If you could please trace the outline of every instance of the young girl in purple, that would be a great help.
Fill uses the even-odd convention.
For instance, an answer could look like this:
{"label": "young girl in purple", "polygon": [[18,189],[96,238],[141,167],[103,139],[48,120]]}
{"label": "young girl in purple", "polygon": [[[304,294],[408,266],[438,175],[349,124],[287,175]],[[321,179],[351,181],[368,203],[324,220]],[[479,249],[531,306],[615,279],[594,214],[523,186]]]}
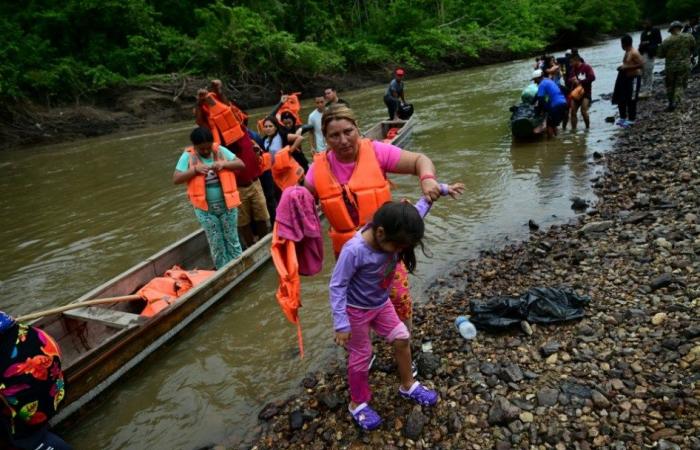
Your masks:
{"label": "young girl in purple", "polygon": [[[397,263],[402,260],[410,274],[415,269],[416,263],[414,248],[421,244],[424,232],[423,218],[432,205],[423,197],[415,206],[405,202],[388,202],[378,209],[371,221],[343,246],[332,275],[329,287],[336,343],[346,347],[348,354],[348,380],[350,395],[349,411],[357,424],[365,430],[373,430],[381,425],[382,420],[378,413],[369,406],[371,395],[368,372],[372,351],[370,329],[393,344],[400,380],[399,395],[425,406],[433,406],[438,400],[437,392],[427,388],[413,378],[411,366],[410,333],[406,326],[399,318],[389,298],[389,289]],[[441,193],[454,196],[463,192],[463,185],[458,183],[451,186],[441,185]]]}

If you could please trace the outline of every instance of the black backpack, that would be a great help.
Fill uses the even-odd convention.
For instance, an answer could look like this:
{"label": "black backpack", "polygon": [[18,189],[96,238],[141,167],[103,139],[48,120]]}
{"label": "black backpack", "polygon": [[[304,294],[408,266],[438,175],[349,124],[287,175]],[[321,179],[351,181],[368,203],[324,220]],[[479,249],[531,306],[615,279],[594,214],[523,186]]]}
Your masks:
{"label": "black backpack", "polygon": [[398,111],[398,117],[403,120],[407,120],[412,116],[414,112],[414,108],[412,104],[404,103],[399,106]]}

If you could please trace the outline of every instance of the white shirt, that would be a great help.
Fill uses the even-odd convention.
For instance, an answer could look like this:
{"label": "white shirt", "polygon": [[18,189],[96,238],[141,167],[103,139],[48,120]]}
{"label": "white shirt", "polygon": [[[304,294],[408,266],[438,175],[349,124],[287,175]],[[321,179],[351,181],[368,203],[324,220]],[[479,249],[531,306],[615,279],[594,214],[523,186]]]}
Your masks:
{"label": "white shirt", "polygon": [[314,129],[315,151],[320,152],[326,150],[326,145],[324,137],[322,131],[322,113],[318,109],[314,109],[310,114],[308,120],[308,124],[313,125]]}

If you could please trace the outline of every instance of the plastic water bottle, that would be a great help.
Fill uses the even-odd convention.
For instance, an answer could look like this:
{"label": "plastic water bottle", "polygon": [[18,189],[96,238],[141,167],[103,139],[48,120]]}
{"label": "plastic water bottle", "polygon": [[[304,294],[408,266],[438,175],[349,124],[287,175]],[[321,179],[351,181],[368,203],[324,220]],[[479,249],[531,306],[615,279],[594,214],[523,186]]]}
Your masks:
{"label": "plastic water bottle", "polygon": [[476,335],[477,331],[475,327],[469,320],[468,316],[458,316],[455,321],[455,325],[459,331],[460,335],[465,339],[469,340],[473,339]]}

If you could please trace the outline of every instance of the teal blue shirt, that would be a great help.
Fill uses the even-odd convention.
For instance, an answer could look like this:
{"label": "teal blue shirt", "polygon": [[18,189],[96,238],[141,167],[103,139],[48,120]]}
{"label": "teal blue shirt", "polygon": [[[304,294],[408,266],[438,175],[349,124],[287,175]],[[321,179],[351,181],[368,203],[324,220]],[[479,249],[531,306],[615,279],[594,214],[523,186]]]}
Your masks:
{"label": "teal blue shirt", "polygon": [[[224,201],[223,193],[218,175],[214,170],[209,170],[205,178],[206,194],[206,200],[208,204]],[[190,168],[190,154],[186,151],[182,153],[182,154],[176,166],[176,171],[185,172]],[[223,156],[227,161],[235,160],[236,156],[229,150],[223,146],[219,146],[219,150]],[[203,158],[201,155],[197,154],[197,158],[204,164],[211,166],[214,164],[213,151],[208,158]]]}

